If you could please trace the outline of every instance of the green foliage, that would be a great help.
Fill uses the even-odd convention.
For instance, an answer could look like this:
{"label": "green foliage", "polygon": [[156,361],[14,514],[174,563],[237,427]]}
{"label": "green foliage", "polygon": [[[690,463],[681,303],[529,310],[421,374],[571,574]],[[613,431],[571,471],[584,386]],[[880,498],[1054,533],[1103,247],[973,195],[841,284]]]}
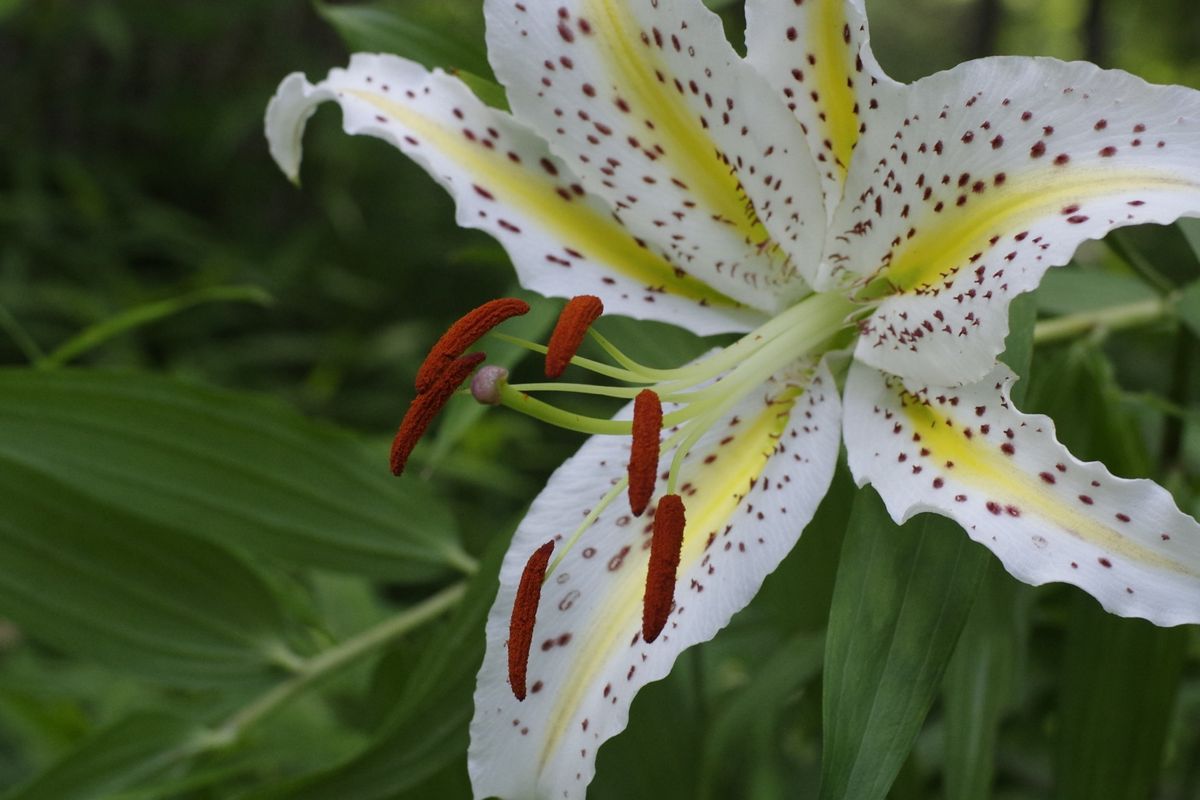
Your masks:
{"label": "green foliage", "polygon": [[19,491],[15,482],[0,490],[9,510],[20,513],[26,504],[41,504],[30,516],[36,518],[57,503],[67,510],[79,503],[93,502],[99,519],[122,515],[140,518],[151,529],[175,530],[299,566],[350,571],[405,582],[430,581],[471,560],[458,547],[450,514],[413,484],[394,484],[368,452],[343,432],[310,422],[272,401],[188,385],[152,375],[67,370],[58,372],[7,370],[0,372],[0,461],[7,475],[21,469],[45,481],[45,492]]}
{"label": "green foliage", "polygon": [[894,524],[873,489],[859,492],[848,527],[831,608],[825,661],[824,744],[820,797],[832,800],[885,798],[917,736],[975,598],[989,555],[963,535],[960,527],[945,518],[923,515],[900,527]]}
{"label": "green foliage", "polygon": [[[464,756],[483,627],[504,545],[532,496],[580,439],[455,400],[398,482],[386,475],[386,440],[413,394],[411,377],[431,341],[473,303],[515,291],[504,254],[489,238],[457,228],[446,193],[382,142],[342,137],[333,111],[321,111],[308,136],[303,192],[290,187],[267,157],[260,126],[264,104],[280,77],[298,68],[318,76],[356,49],[393,52],[456,72],[493,105],[505,105],[485,57],[479,0],[380,0],[355,2],[87,0],[61,4],[0,0],[0,87],[9,110],[0,123],[0,791],[6,800],[88,798],[453,798],[469,796]],[[871,491],[858,492],[843,464],[813,523],[749,609],[635,700],[628,732],[601,749],[593,798],[726,798],[883,798],[1194,798],[1200,791],[1200,648],[1194,629],[1164,630],[1107,615],[1075,588],[1020,586],[954,525],[924,517],[896,527]],[[1200,512],[1200,223],[1129,232],[1088,247],[1014,309],[1007,361],[1023,378],[1014,389],[1022,408],[1050,414],[1073,453],[1167,485],[1183,508]],[[967,58],[981,3],[871,0],[875,46],[887,70],[906,80]],[[1161,81],[1200,82],[1195,10],[1184,0],[1107,7],[1106,61]],[[1097,45],[1081,29],[1086,1],[1004,2],[1002,23],[979,48],[1075,57]],[[639,361],[673,366],[724,341],[609,317],[598,328]],[[535,308],[506,332],[540,340],[561,304],[527,296]],[[487,340],[488,361],[533,373],[519,349]],[[745,21],[736,0],[710,0],[736,42]]]}

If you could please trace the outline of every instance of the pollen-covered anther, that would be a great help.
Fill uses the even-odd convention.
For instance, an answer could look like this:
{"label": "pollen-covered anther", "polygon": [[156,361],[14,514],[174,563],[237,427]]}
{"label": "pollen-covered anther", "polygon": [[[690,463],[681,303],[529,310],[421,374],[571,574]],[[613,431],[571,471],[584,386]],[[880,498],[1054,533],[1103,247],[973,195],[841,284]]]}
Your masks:
{"label": "pollen-covered anther", "polygon": [[634,516],[641,516],[651,499],[655,485],[658,466],[663,413],[660,399],[653,390],[647,389],[639,393],[635,398],[632,428],[632,445],[628,469],[628,495],[631,511]]}
{"label": "pollen-covered anther", "polygon": [[519,702],[526,698],[526,682],[528,662],[543,581],[554,546],[552,539],[540,547],[531,555],[524,569],[518,586],[510,619],[508,645],[508,672],[510,685],[514,695]]}
{"label": "pollen-covered anther", "polygon": [[643,604],[642,637],[647,644],[655,641],[664,628],[674,602],[674,590],[681,551],[686,520],[683,500],[678,494],[668,494],[660,498],[654,518],[650,553]]}
{"label": "pollen-covered anther", "polygon": [[508,369],[495,365],[489,365],[481,368],[472,379],[470,390],[473,397],[477,402],[486,405],[496,405],[500,403],[501,397],[501,387],[507,381],[509,374]]}
{"label": "pollen-covered anther", "polygon": [[562,310],[550,338],[547,348],[545,367],[546,376],[552,378],[560,377],[582,343],[583,339],[592,323],[603,314],[603,304],[598,297],[590,295],[580,295],[572,298]]}
{"label": "pollen-covered anther", "polygon": [[392,444],[390,456],[391,472],[397,476],[402,474],[408,459],[420,438],[444,405],[471,373],[487,356],[483,353],[474,353],[452,361],[436,377],[433,383],[413,399],[399,427]]}
{"label": "pollen-covered anther", "polygon": [[529,311],[529,305],[520,299],[512,298],[500,298],[483,304],[460,318],[442,335],[429,352],[417,373],[414,386],[419,393],[425,392],[443,370],[483,336],[498,325],[511,317],[523,315]]}

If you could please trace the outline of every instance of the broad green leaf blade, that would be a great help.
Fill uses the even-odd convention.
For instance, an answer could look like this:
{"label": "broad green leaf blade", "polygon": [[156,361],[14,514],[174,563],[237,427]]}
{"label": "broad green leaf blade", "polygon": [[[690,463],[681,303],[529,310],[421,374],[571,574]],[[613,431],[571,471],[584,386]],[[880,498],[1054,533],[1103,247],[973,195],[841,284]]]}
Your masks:
{"label": "broad green leaf blade", "polygon": [[6,463],[0,474],[0,565],[0,616],[11,618],[31,635],[63,650],[135,675],[170,684],[201,686],[263,679],[286,653],[281,610],[261,578],[224,549],[174,530],[169,531],[73,491],[69,485],[19,463]]}
{"label": "broad green leaf blade", "polygon": [[[486,57],[482,35],[482,25],[475,39],[457,29],[438,30],[430,21],[414,19],[414,2],[379,2],[339,5],[322,2],[315,3],[316,10],[338,33],[352,50],[358,51],[392,53],[418,62],[431,69],[463,70],[490,81],[492,73]],[[461,25],[461,21],[450,19],[447,14],[446,25]]]}
{"label": "broad green leaf blade", "polygon": [[255,286],[217,286],[199,290],[164,300],[148,303],[126,310],[87,328],[61,345],[51,353],[38,361],[38,366],[44,368],[59,367],[95,348],[114,337],[173,315],[197,305],[215,302],[250,302],[265,306],[273,300],[265,291]]}
{"label": "broad green leaf blade", "polygon": [[[0,472],[21,468],[58,484],[52,501],[63,505],[91,501],[100,515],[124,514],[165,531],[180,531],[294,564],[414,582],[436,579],[452,567],[465,568],[471,560],[458,549],[452,517],[420,482],[395,480],[389,475],[382,452],[375,459],[345,433],[309,421],[282,405],[256,397],[210,389],[150,375],[77,370],[40,371],[0,369]],[[14,508],[39,499],[16,489],[3,501]]]}
{"label": "broad green leaf blade", "polygon": [[995,764],[995,753],[1002,717],[1014,699],[1022,650],[1028,627],[1027,619],[1032,593],[1005,573],[997,561],[990,560],[980,591],[946,672],[943,687],[945,750],[944,769],[944,787],[947,800],[986,800],[990,798]]}
{"label": "broad green leaf blade", "polygon": [[922,514],[900,527],[893,524],[875,490],[864,488],[855,500],[841,556],[830,615],[824,671],[824,749],[820,800],[873,800],[884,798],[910,751],[933,699],[975,596],[990,555],[949,519]]}
{"label": "broad green leaf blade", "polygon": [[1071,314],[1101,309],[1146,300],[1153,300],[1159,296],[1155,289],[1136,275],[1106,271],[1096,268],[1085,269],[1073,266],[1048,271],[1034,295],[1039,310],[1051,314]]}
{"label": "broad green leaf blade", "polygon": [[1163,629],[1141,620],[1118,618],[1104,612],[1091,598],[1078,594],[1073,598],[1068,624],[1068,635],[1061,676],[1060,701],[1055,753],[1056,798],[1063,800],[1135,800],[1154,796],[1183,667],[1188,635],[1187,628]]}
{"label": "broad green leaf blade", "polygon": [[154,713],[142,713],[127,718],[89,737],[80,746],[25,785],[3,795],[4,800],[80,800],[109,797],[143,783],[168,768],[191,749],[198,732],[193,724],[175,717]]}

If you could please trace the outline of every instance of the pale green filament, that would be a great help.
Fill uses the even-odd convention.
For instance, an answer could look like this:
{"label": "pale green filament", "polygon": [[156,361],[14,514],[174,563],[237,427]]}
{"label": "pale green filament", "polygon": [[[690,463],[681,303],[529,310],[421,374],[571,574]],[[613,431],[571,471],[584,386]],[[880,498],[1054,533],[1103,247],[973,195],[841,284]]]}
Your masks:
{"label": "pale green filament", "polygon": [[641,391],[643,387],[621,387],[571,383],[557,383],[544,382],[540,383],[509,384],[509,388],[522,392],[562,392],[578,394],[597,395],[628,399],[632,399]]}
{"label": "pale green filament", "polygon": [[[556,554],[547,569],[543,581],[547,580],[561,561],[606,508],[625,491],[628,485],[628,475],[621,477],[589,512],[569,537],[565,541],[562,546],[556,549]],[[674,434],[661,444],[660,453],[670,449],[683,433],[682,429]]]}
{"label": "pale green filament", "polygon": [[[542,382],[509,385],[500,383],[499,403],[554,426],[586,434],[631,436],[632,420],[603,419],[564,410],[531,396],[539,392],[566,392],[631,399],[649,387],[663,401],[678,407],[663,416],[662,429],[678,428],[660,444],[660,456],[674,450],[667,478],[666,492],[674,495],[687,454],[711,428],[752,392],[792,365],[805,364],[810,367],[837,342],[862,309],[838,294],[812,295],[728,346],[681,368],[655,369],[635,361],[595,330],[589,333],[615,365],[575,355],[570,364],[628,385],[616,386]],[[619,478],[557,551],[545,575],[549,576],[573,546],[606,508],[628,488],[628,476]],[[545,353],[547,348],[537,343],[500,334],[492,334],[503,340],[538,353]]]}
{"label": "pale green filament", "polygon": [[[632,372],[578,356],[574,356],[569,363],[607,377],[632,383],[645,383],[652,382]],[[501,333],[491,331],[489,335],[500,340],[540,354],[545,354],[548,348],[538,343]]]}

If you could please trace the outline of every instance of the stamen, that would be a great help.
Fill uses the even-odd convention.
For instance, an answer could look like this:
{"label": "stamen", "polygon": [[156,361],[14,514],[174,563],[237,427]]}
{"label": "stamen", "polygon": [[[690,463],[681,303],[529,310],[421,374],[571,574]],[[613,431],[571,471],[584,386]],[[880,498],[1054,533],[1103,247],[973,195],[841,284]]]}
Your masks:
{"label": "stamen", "polygon": [[581,295],[572,298],[563,309],[549,340],[546,356],[545,373],[547,377],[558,378],[563,373],[580,346],[589,327],[603,312],[603,304],[599,298],[591,295]]}
{"label": "stamen", "polygon": [[486,405],[498,405],[501,401],[501,384],[507,380],[509,373],[507,369],[496,365],[489,365],[480,369],[473,378],[471,384],[471,394],[477,402]]}
{"label": "stamen", "polygon": [[631,510],[634,516],[641,516],[651,499],[656,481],[660,448],[660,437],[663,415],[660,398],[653,390],[645,389],[639,393],[635,399],[632,432],[632,446],[628,468],[628,495]]}
{"label": "stamen", "polygon": [[392,443],[390,458],[391,472],[397,476],[401,475],[412,451],[420,438],[441,409],[471,373],[487,356],[483,353],[474,353],[453,361],[437,375],[433,383],[428,386],[426,391],[418,394],[410,405]]}
{"label": "stamen", "polygon": [[523,315],[529,311],[529,305],[520,299],[512,298],[500,298],[483,304],[457,320],[436,342],[419,369],[415,381],[416,390],[420,393],[425,392],[443,370],[490,330],[511,317]]}
{"label": "stamen", "polygon": [[653,642],[664,628],[674,602],[673,595],[686,521],[683,500],[678,494],[668,494],[661,497],[655,514],[643,605],[642,637],[648,643]]}
{"label": "stamen", "polygon": [[508,646],[508,669],[510,686],[517,701],[523,701],[526,696],[526,679],[529,655],[542,586],[548,563],[555,546],[552,540],[545,543],[531,555],[523,571],[518,587],[510,619]]}

